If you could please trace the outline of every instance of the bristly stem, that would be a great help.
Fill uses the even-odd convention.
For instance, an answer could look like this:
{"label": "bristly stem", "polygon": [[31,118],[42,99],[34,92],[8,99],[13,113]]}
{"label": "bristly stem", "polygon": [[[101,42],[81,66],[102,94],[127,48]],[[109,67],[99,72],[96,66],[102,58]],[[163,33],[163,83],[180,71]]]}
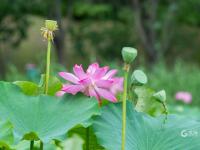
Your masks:
{"label": "bristly stem", "polygon": [[167,106],[165,102],[162,102],[163,107],[165,112],[163,113],[165,113],[165,117],[163,123],[165,124],[168,118],[168,110]]}
{"label": "bristly stem", "polygon": [[40,150],[43,150],[43,143],[44,142],[40,141]]}
{"label": "bristly stem", "polygon": [[30,150],[34,150],[34,140],[31,140],[30,143]]}
{"label": "bristly stem", "polygon": [[50,70],[50,66],[51,52],[51,41],[52,40],[48,39],[47,53],[46,62],[46,67],[45,82],[45,94],[48,94],[48,86],[49,82]]}
{"label": "bristly stem", "polygon": [[130,65],[129,64],[125,64],[125,66],[124,71],[125,69],[124,76],[124,88],[123,93],[122,108],[122,150],[125,150],[125,146],[126,134],[126,106],[127,94],[128,78],[129,69]]}

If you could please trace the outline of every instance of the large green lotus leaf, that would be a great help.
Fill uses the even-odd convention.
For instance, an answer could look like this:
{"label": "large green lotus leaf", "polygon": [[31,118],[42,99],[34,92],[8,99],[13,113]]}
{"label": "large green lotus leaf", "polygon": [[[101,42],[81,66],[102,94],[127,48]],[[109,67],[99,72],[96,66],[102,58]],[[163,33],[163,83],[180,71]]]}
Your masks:
{"label": "large green lotus leaf", "polygon": [[[185,150],[183,149],[192,150],[196,150],[200,149],[200,123],[196,121],[189,120],[189,118],[185,118],[176,116],[168,116],[168,119],[164,125],[163,123],[164,117],[154,118],[147,115],[143,113],[139,113],[134,110],[131,103],[127,103],[127,112],[126,145],[126,150]],[[121,150],[121,133],[122,121],[121,123],[122,109],[121,111],[122,106],[120,102],[117,104],[111,104],[103,108],[102,115],[97,117],[93,125],[94,131],[98,139],[99,143],[103,146],[108,150]]]}
{"label": "large green lotus leaf", "polygon": [[13,128],[12,124],[8,121],[6,121],[0,120],[0,149],[4,147],[4,149],[9,149],[10,145],[13,144],[14,140],[13,133]]}
{"label": "large green lotus leaf", "polygon": [[193,107],[186,105],[169,105],[168,108],[169,108],[169,112],[175,113],[180,115],[185,116],[191,119],[200,121],[200,111],[199,107],[196,106],[195,108],[193,105]]}
{"label": "large green lotus leaf", "polygon": [[14,127],[15,138],[16,137],[20,138],[18,139],[36,140],[40,139],[44,142],[48,142],[50,140],[62,135],[67,131],[74,126],[83,122],[90,118],[93,115],[98,113],[99,108],[96,100],[88,98],[77,98],[74,96],[67,96],[61,100],[57,98],[43,95],[34,97],[24,95],[18,88],[18,87],[12,84],[4,82],[0,82],[0,116],[10,120]]}

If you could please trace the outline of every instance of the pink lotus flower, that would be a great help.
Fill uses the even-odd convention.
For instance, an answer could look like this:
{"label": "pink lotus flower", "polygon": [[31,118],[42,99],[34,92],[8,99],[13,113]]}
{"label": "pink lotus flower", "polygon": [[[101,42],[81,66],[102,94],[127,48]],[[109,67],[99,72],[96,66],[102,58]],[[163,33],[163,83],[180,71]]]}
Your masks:
{"label": "pink lotus flower", "polygon": [[189,92],[185,92],[182,91],[178,92],[177,92],[175,96],[176,100],[179,100],[184,102],[185,103],[191,103],[192,101],[192,96]]}
{"label": "pink lotus flower", "polygon": [[99,102],[100,105],[101,103],[101,98],[103,98],[112,102],[116,102],[117,100],[116,96],[115,95],[119,92],[123,91],[123,78],[119,77],[114,77],[117,72],[117,70],[112,70],[108,71],[109,67],[107,66],[103,67],[99,67],[99,63],[92,63],[88,68],[86,72],[85,73],[81,65],[74,65],[73,70],[74,74],[66,72],[60,72],[59,75],[63,78],[70,82],[69,84],[64,84],[62,90],[57,93],[57,96],[61,96],[65,93],[69,93],[74,95],[79,92],[81,92],[88,96],[92,97],[96,97],[96,98]]}

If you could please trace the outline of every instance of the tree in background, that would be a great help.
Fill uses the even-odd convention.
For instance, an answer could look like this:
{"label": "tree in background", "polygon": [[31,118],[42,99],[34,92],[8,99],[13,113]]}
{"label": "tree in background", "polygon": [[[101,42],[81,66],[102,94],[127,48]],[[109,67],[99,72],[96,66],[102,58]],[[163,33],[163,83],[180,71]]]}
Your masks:
{"label": "tree in background", "polygon": [[148,61],[152,63],[155,63],[160,56],[162,57],[167,51],[170,47],[172,38],[173,36],[175,21],[176,13],[177,9],[177,5],[176,1],[162,1],[162,2],[158,0],[133,0],[133,7],[135,19],[136,29],[141,40],[141,42],[147,55]]}
{"label": "tree in background", "polygon": [[47,18],[52,18],[57,20],[59,25],[59,30],[57,35],[56,33],[55,43],[56,51],[58,55],[58,59],[61,64],[63,59],[63,54],[62,54],[64,47],[64,34],[65,34],[62,22],[63,13],[62,4],[63,6],[62,0],[46,1],[48,0],[33,0],[35,1],[29,0],[14,0],[16,1],[10,0],[1,0],[0,11],[0,66],[1,68],[0,73],[0,77],[5,77],[6,67],[7,69],[6,64],[10,63],[9,62],[9,59],[7,53],[9,49],[13,49],[19,45],[22,40],[26,38],[26,36],[27,30],[30,24],[29,19],[29,15],[33,15],[40,16]]}
{"label": "tree in background", "polygon": [[[177,56],[183,53],[184,49],[194,49],[194,45],[196,45],[195,40],[198,38],[196,34],[193,39],[190,34],[192,28],[192,31],[196,27],[200,27],[200,15],[199,11],[200,7],[200,0],[175,0],[177,1],[171,0],[131,0],[133,5],[133,10],[135,18],[135,27],[137,31],[139,37],[147,56],[149,62],[155,63],[158,59],[162,59],[168,55],[173,53]],[[196,53],[195,50],[193,52],[195,57],[199,56],[199,53]],[[179,52],[177,45],[186,45],[182,46]],[[171,50],[176,47],[177,54]],[[188,37],[190,37],[188,41]],[[178,43],[176,42],[181,41]]]}

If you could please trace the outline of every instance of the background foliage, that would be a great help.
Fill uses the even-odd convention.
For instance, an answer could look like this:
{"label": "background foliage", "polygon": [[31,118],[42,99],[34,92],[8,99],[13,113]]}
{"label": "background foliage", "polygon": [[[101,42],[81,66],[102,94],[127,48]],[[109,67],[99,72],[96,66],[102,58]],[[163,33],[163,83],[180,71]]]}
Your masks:
{"label": "background foliage", "polygon": [[[44,68],[44,61],[40,61],[45,57],[45,44],[40,34],[40,29],[43,24],[43,19],[57,19],[60,29],[56,34],[54,45],[54,49],[52,74],[56,74],[57,71],[65,69],[70,70],[73,64],[78,64],[82,63],[85,66],[92,62],[97,61],[103,64],[109,64],[114,67],[120,68],[122,66],[121,55],[121,47],[128,46],[136,47],[139,51],[139,57],[135,65],[139,64],[143,65],[142,69],[149,75],[149,82],[148,86],[158,90],[164,87],[167,92],[169,102],[175,103],[174,96],[177,91],[185,90],[191,92],[193,97],[192,105],[196,105],[200,104],[198,91],[200,55],[199,48],[200,4],[199,0],[179,0],[175,1],[167,0],[120,0],[116,1],[112,0],[78,0],[74,1],[70,0],[54,0],[50,1],[46,0],[17,0],[13,1],[9,0],[2,0],[0,8],[0,78],[10,81],[21,80],[29,80],[39,82],[39,74],[43,72]],[[35,68],[29,68],[27,64],[35,64]]]}

